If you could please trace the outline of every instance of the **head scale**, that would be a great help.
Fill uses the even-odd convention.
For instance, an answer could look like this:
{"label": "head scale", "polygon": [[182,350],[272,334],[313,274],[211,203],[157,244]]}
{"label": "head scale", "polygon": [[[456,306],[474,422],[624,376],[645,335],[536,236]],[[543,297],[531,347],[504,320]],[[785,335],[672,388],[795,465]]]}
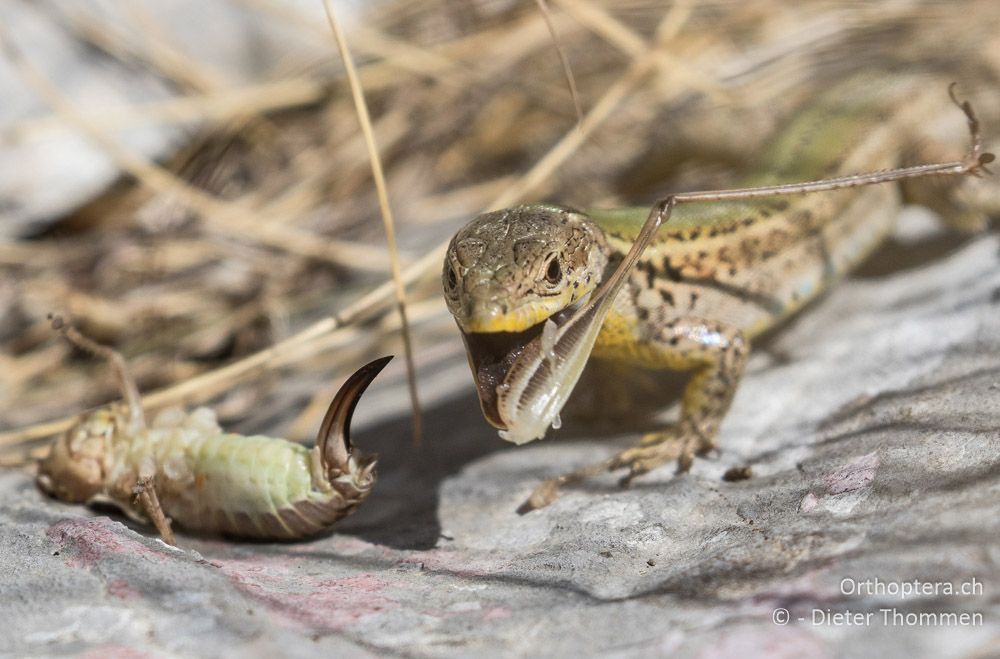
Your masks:
{"label": "head scale", "polygon": [[444,265],[442,282],[448,307],[463,333],[520,332],[540,323],[584,298],[598,286],[607,265],[606,242],[602,232],[586,215],[564,208],[540,205],[527,205],[480,215],[458,232],[449,245]]}

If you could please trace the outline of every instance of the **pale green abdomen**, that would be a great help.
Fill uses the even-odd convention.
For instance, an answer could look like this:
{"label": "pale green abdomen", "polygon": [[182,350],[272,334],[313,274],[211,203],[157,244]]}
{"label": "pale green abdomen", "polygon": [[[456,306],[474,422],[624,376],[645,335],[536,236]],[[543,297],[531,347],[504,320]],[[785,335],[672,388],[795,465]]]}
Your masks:
{"label": "pale green abdomen", "polygon": [[318,532],[346,513],[341,495],[328,487],[324,492],[314,483],[312,457],[309,449],[289,441],[269,437],[214,433],[193,433],[180,430],[166,433],[157,441],[156,454],[159,465],[156,486],[164,512],[181,526],[189,530],[264,538],[296,538]]}

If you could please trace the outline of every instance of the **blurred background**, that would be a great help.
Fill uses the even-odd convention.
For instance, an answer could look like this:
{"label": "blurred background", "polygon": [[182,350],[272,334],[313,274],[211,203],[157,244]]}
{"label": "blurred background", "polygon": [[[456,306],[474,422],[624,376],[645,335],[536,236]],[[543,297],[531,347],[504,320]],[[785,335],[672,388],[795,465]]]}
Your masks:
{"label": "blurred background", "polygon": [[[390,265],[368,160],[333,39],[319,0],[108,1],[4,0],[0,4],[0,427],[0,455],[6,465],[21,465],[74,415],[119,396],[105,364],[71,349],[50,329],[46,314],[61,313],[85,333],[124,352],[141,387],[158,405],[212,402],[225,426],[308,440],[341,379],[367,358],[401,351],[396,318],[384,286]],[[725,186],[793,110],[833,80],[859,70],[932,69],[957,80],[986,113],[997,111],[995,97],[977,98],[977,89],[995,89],[1000,68],[999,8],[992,0],[774,1],[549,0],[551,18],[578,85],[584,119],[579,122],[550,31],[535,1],[388,0],[380,3],[335,2],[359,66],[387,176],[409,288],[421,395],[427,407],[472,391],[460,340],[439,296],[439,265],[419,267],[463,223],[483,210],[540,199],[578,207],[647,204],[666,191]],[[358,421],[408,414],[400,358],[377,385]],[[296,333],[347,309],[340,328]],[[277,344],[287,347],[278,357],[241,361]]]}

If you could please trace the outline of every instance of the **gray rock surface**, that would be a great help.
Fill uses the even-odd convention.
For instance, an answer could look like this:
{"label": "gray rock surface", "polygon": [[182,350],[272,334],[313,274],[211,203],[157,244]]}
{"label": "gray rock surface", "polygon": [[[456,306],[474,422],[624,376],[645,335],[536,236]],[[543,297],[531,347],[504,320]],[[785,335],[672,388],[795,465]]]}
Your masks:
{"label": "gray rock surface", "polygon": [[[167,548],[149,532],[82,508],[45,500],[25,474],[0,474],[0,653],[37,656],[82,653],[118,656],[135,653],[201,656],[574,655],[717,657],[985,657],[1000,654],[1000,242],[995,235],[964,241],[932,236],[896,250],[897,262],[919,253],[921,264],[886,273],[874,262],[758,348],[723,430],[719,450],[679,478],[665,467],[620,492],[609,475],[566,492],[551,507],[522,516],[514,512],[539,479],[603,457],[636,437],[590,438],[584,425],[570,423],[554,438],[521,448],[505,445],[482,422],[470,388],[428,410],[428,439],[420,451],[406,445],[406,418],[380,419],[366,408],[354,439],[382,454],[381,481],[369,502],[328,537],[298,544],[250,544],[180,537],[180,549]],[[752,465],[752,479],[727,483],[720,478],[729,467]],[[901,593],[895,589],[916,579],[935,592]],[[468,378],[465,365],[455,359],[454,378]],[[965,583],[974,592],[947,594]]]}

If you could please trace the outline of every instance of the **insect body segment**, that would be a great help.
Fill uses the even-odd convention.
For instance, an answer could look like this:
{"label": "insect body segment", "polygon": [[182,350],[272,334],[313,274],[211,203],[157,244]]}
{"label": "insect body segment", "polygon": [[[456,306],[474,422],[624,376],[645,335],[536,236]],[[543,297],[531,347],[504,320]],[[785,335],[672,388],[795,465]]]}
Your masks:
{"label": "insect body segment", "polygon": [[[176,409],[163,411],[149,426],[134,423],[132,402],[102,408],[84,416],[54,444],[49,456],[39,465],[38,483],[43,490],[62,500],[84,503],[98,501],[111,502],[136,520],[153,522],[166,541],[173,543],[169,520],[190,531],[259,539],[298,539],[322,532],[337,520],[351,513],[369,495],[376,478],[374,456],[365,455],[350,444],[349,429],[353,410],[365,389],[392,357],[385,357],[365,365],[348,379],[332,401],[313,449],[279,438],[224,433],[211,410],[203,407],[188,413]],[[66,328],[67,338],[89,350],[97,346],[71,328]]]}

